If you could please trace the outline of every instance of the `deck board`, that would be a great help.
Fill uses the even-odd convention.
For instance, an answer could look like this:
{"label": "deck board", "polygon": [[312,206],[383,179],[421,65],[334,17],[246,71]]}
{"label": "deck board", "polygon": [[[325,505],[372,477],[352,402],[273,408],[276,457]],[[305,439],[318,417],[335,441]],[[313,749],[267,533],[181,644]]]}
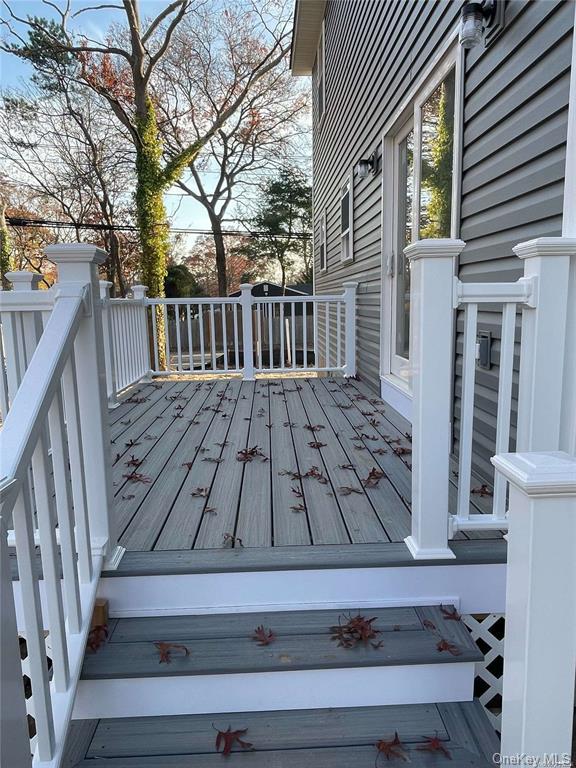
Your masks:
{"label": "deck board", "polygon": [[[410,532],[411,464],[409,423],[358,381],[334,377],[261,378],[251,382],[230,378],[214,380],[171,379],[157,383],[139,385],[120,406],[110,412],[116,521],[120,532],[120,543],[131,552],[213,550],[231,547],[263,550],[270,548],[401,543]],[[133,469],[125,463],[133,457],[143,463],[135,470],[148,478],[150,482],[133,482],[125,476]],[[237,461],[238,450],[260,446],[264,455],[249,462]],[[492,497],[477,496],[471,498],[471,512],[489,512]],[[489,544],[502,534],[484,531],[478,534],[458,534],[458,539],[484,539]],[[385,473],[375,485],[365,484],[373,467]],[[451,477],[450,499],[454,500],[457,478]],[[324,481],[307,474],[316,466]],[[322,425],[318,430],[306,429],[306,425]],[[208,489],[203,495],[195,493],[197,488]]]}
{"label": "deck board", "polygon": [[[338,499],[327,475],[327,471],[321,453],[308,444],[320,439],[324,430],[312,431],[305,427],[324,426],[314,417],[318,414],[308,415],[301,401],[299,389],[303,385],[297,381],[283,383],[283,389],[286,396],[287,408],[298,464],[297,468],[287,467],[288,470],[296,469],[299,474],[305,478],[302,484],[304,495],[302,502],[308,517],[313,544],[329,544],[350,543],[350,536],[344,521]],[[318,472],[320,477],[307,476],[311,472]]]}
{"label": "deck board", "polygon": [[182,473],[183,481],[174,500],[154,546],[155,549],[166,550],[192,549],[204,517],[212,514],[207,496],[212,488],[219,461],[223,455],[232,421],[231,414],[234,410],[239,389],[239,382],[222,382],[219,387],[213,388],[195,419],[194,431],[181,456],[179,467],[176,471]]}
{"label": "deck board", "polygon": [[[417,768],[436,766],[446,762],[461,768],[492,765],[492,755],[500,749],[498,740],[488,724],[478,701],[458,703],[402,705],[351,708],[238,713],[229,715],[189,715],[99,720],[92,736],[85,728],[84,759],[77,768],[91,768],[95,759],[105,768],[203,768],[222,764],[222,755],[215,752],[215,729],[247,729],[245,739],[253,744],[255,750],[241,754],[235,749],[229,761],[254,768],[369,768],[385,764],[385,760],[375,761],[377,756],[375,745],[378,740],[392,738],[397,731],[406,750],[406,759]],[[451,760],[419,750],[426,737],[436,735],[444,742]]]}

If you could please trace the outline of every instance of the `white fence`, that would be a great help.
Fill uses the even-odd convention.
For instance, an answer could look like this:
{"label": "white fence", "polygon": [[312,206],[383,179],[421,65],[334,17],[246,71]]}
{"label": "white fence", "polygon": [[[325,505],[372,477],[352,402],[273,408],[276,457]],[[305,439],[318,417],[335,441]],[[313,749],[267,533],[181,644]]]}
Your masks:
{"label": "white fence", "polygon": [[146,303],[150,308],[149,325],[152,331],[153,375],[165,375],[183,373],[209,374],[220,373],[237,373],[249,380],[259,373],[322,372],[340,372],[346,375],[355,375],[355,343],[356,283],[345,284],[344,293],[337,295],[266,297],[252,296],[252,285],[241,285],[241,297],[191,299],[147,299]]}
{"label": "white fence", "polygon": [[[9,407],[0,436],[0,503],[2,563],[1,608],[3,627],[1,646],[2,670],[2,719],[15,725],[8,734],[2,729],[2,761],[15,768],[31,765],[31,753],[36,765],[55,765],[61,757],[86,644],[102,561],[115,544],[110,522],[109,441],[105,391],[100,373],[104,365],[102,331],[96,268],[106,255],[92,246],[51,246],[48,254],[58,265],[59,281],[48,297],[35,289],[34,279],[10,274],[19,290],[0,295],[5,349],[11,363],[7,370]],[[18,635],[25,637],[28,653],[27,666],[32,692],[30,707],[37,731],[31,743],[28,734]],[[13,592],[6,536],[8,528],[18,582]],[[40,315],[52,309],[44,325]],[[47,644],[53,667],[48,669]],[[40,563],[43,593],[40,589]]]}

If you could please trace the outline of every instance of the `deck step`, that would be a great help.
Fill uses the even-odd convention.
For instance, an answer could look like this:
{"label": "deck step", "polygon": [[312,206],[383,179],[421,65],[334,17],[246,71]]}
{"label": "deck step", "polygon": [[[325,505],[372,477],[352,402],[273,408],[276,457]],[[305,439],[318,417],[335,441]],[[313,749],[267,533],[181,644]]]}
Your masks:
{"label": "deck step", "polygon": [[[86,654],[77,700],[76,718],[109,716],[118,717],[240,711],[247,708],[257,710],[315,708],[330,706],[355,706],[471,699],[475,663],[483,658],[463,623],[450,617],[452,606],[363,609],[365,618],[375,618],[372,626],[378,633],[370,642],[342,648],[332,637],[331,628],[359,614],[353,610],[300,611],[120,619],[113,623],[109,639],[96,653]],[[254,638],[255,629],[261,626],[275,635],[269,645],[260,645]],[[156,642],[171,643],[169,661],[161,661]]]}
{"label": "deck step", "polygon": [[[377,617],[372,625],[379,633],[373,642],[350,649],[340,648],[331,637],[330,628],[359,612],[344,610],[233,614],[122,619],[115,624],[108,643],[96,653],[86,655],[82,673],[82,679],[94,679],[267,672],[295,669],[315,669],[479,661],[482,657],[462,622],[447,619],[439,607],[397,608],[365,609],[362,613],[368,618]],[[159,663],[159,654],[155,644],[158,640],[184,645],[190,651],[188,656],[175,648],[170,655],[170,663]],[[253,639],[255,629],[260,626],[273,630],[275,640],[263,648]],[[451,651],[439,651],[437,645],[443,638],[457,647]]]}
{"label": "deck step", "polygon": [[[215,749],[216,730],[245,730],[244,739],[253,744],[254,751],[244,752],[235,745],[231,761],[253,768],[373,768],[377,756],[376,741],[393,739],[397,731],[404,748],[405,757],[417,768],[436,766],[449,758],[453,768],[470,768],[493,765],[492,756],[499,751],[499,742],[478,701],[461,703],[424,704],[375,707],[285,711],[244,712],[223,716],[216,713],[189,716],[142,718],[73,722],[68,744],[68,764],[81,768],[93,768],[95,758],[101,768],[205,768],[221,764],[222,757]],[[447,753],[425,751],[426,738],[438,736]],[[377,765],[387,764],[386,756],[382,756]]]}

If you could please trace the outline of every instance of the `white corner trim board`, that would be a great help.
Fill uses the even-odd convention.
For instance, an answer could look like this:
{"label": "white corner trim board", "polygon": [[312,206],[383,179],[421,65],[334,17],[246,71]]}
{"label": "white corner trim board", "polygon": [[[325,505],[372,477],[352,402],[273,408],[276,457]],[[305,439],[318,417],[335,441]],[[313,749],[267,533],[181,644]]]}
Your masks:
{"label": "white corner trim board", "polygon": [[295,670],[276,672],[100,680],[84,680],[79,683],[73,719],[89,719],[255,711],[425,703],[472,700],[475,662],[410,665],[348,669]]}
{"label": "white corner trim board", "polygon": [[181,615],[269,610],[300,610],[355,606],[388,606],[435,605],[457,601],[462,613],[504,612],[506,565],[502,564],[452,565],[341,569],[307,570],[176,575],[105,577],[100,580],[99,597],[109,599],[110,615],[117,618],[142,616]]}

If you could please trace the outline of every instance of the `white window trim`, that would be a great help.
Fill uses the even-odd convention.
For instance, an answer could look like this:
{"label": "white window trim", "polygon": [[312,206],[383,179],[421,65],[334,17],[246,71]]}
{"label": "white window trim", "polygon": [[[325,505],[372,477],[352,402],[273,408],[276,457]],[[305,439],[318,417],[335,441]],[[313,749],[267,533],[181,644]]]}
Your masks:
{"label": "white window trim", "polygon": [[[354,262],[354,172],[351,170],[344,180],[339,189],[339,197],[338,201],[340,216],[340,234],[341,256],[341,264],[348,264]],[[343,194],[343,190],[348,184],[348,215],[349,225],[347,231],[342,233],[341,224],[341,206]],[[344,256],[342,241],[345,235],[348,235],[349,251],[348,255]]]}
{"label": "white window trim", "polygon": [[[320,247],[324,246],[323,247],[324,251],[324,266],[322,266],[321,258],[319,254],[319,257],[319,269],[320,273],[326,273],[328,268],[327,240],[326,223],[326,211],[325,207],[322,211],[320,218]],[[320,255],[322,252],[320,249],[319,253]]]}
{"label": "white window trim", "polygon": [[[391,313],[393,304],[391,270],[394,263],[395,244],[394,239],[394,174],[389,170],[394,168],[394,152],[395,136],[398,130],[422,105],[451,69],[455,67],[455,90],[454,157],[453,161],[451,237],[459,237],[460,213],[463,113],[464,50],[458,45],[458,31],[456,27],[413,86],[398,109],[385,124],[382,134],[382,202],[381,225],[381,308],[380,328],[381,333],[380,368],[381,385],[383,390],[392,387],[405,402],[402,408],[398,402],[395,407],[406,415],[411,412],[411,372],[406,370],[406,378],[400,378],[391,371],[392,340],[391,335]],[[415,164],[414,200],[418,206],[420,189],[419,170]],[[418,131],[415,124],[415,142],[419,140]],[[413,240],[418,239],[418,232]]]}

